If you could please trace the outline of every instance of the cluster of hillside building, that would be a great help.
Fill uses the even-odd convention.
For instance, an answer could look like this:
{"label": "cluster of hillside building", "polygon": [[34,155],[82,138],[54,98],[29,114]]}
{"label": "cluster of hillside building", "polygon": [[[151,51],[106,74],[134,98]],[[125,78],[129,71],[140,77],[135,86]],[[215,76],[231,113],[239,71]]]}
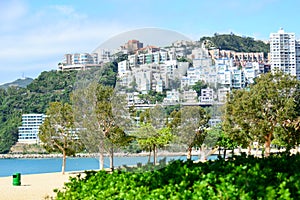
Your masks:
{"label": "cluster of hillside building", "polygon": [[[287,33],[282,28],[276,33],[270,33],[270,54],[265,56],[263,52],[255,52],[249,53],[215,49],[206,49],[203,45],[198,42],[190,41],[177,41],[168,47],[143,46],[143,43],[137,40],[130,40],[117,50],[98,49],[91,53],[85,53],[65,54],[64,59],[58,65],[58,70],[64,71],[71,70],[85,70],[95,67],[101,67],[103,64],[114,60],[117,52],[128,55],[128,59],[118,63],[118,84],[127,92],[127,97],[128,105],[136,105],[148,103],[139,98],[140,94],[147,94],[150,90],[158,92],[166,92],[166,96],[163,102],[166,105],[182,103],[199,104],[210,104],[213,102],[221,103],[225,101],[226,94],[233,89],[238,89],[245,88],[255,80],[260,74],[279,69],[300,79],[300,42],[295,40],[295,33]],[[24,124],[19,129],[19,143],[29,139],[36,140],[37,130],[31,123],[36,123],[28,121],[32,116],[23,115]],[[198,96],[196,91],[192,90],[192,86],[196,84],[200,80],[210,87],[201,90],[201,94]],[[43,119],[42,115],[35,118]]]}

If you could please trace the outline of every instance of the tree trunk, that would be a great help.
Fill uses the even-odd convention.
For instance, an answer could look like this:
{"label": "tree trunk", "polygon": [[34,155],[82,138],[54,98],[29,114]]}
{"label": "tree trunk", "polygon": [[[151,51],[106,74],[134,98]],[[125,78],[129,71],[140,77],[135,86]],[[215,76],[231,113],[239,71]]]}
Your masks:
{"label": "tree trunk", "polygon": [[150,163],[151,155],[151,149],[150,147],[148,159],[148,163]]}
{"label": "tree trunk", "polygon": [[102,146],[99,146],[99,166],[100,170],[103,170],[104,168],[104,151]]}
{"label": "tree trunk", "polygon": [[156,164],[157,160],[156,162],[157,149],[155,145],[153,147],[153,164],[156,165]]}
{"label": "tree trunk", "polygon": [[206,156],[205,149],[204,145],[202,144],[200,148],[200,159],[201,161],[205,161],[206,160]]}
{"label": "tree trunk", "polygon": [[238,146],[238,152],[240,156],[242,154],[242,150],[241,146]]}
{"label": "tree trunk", "polygon": [[187,160],[191,160],[192,152],[192,147],[188,147],[187,158]]}
{"label": "tree trunk", "polygon": [[271,141],[272,133],[269,133],[269,134],[265,136],[266,141],[265,142],[265,155],[267,158],[270,154],[270,152],[271,148],[270,150]]}
{"label": "tree trunk", "polygon": [[248,156],[251,155],[251,145],[249,145],[248,148]]}
{"label": "tree trunk", "polygon": [[112,172],[114,169],[114,148],[112,147],[111,146],[109,155],[110,161],[110,168]]}
{"label": "tree trunk", "polygon": [[227,158],[226,157],[226,148],[224,148],[223,153],[223,159]]}
{"label": "tree trunk", "polygon": [[257,145],[255,153],[255,157],[259,156],[258,155],[259,145]]}
{"label": "tree trunk", "polygon": [[66,158],[66,152],[67,151],[63,150],[63,154],[62,163],[62,174],[65,174]]}

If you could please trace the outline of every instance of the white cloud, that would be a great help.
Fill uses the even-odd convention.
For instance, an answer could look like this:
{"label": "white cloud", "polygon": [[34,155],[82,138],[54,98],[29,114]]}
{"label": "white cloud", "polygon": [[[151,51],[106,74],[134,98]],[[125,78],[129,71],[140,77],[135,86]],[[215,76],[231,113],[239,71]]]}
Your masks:
{"label": "white cloud", "polygon": [[20,20],[22,20],[27,13],[28,12],[28,8],[26,4],[22,1],[13,0],[11,1],[6,1],[2,0],[1,2],[0,0],[0,22],[1,26],[0,27],[0,31],[2,31],[7,32],[16,30]]}
{"label": "white cloud", "polygon": [[70,15],[75,13],[75,11],[73,7],[72,6],[62,5],[52,5],[54,6],[49,6],[57,10],[63,14],[66,15]]}
{"label": "white cloud", "polygon": [[[4,7],[9,8],[15,7],[9,11],[13,11],[15,16],[6,14],[0,12],[0,22],[10,19],[4,29],[1,23],[0,32],[0,73],[0,83],[12,80],[12,76],[19,77],[22,71],[29,76],[38,74],[42,71],[56,68],[57,63],[61,61],[65,53],[86,52],[92,52],[98,46],[112,35],[114,35],[124,30],[126,25],[108,22],[109,21],[101,22],[91,20],[84,14],[79,14],[72,6],[49,6],[41,8],[35,12],[32,10],[28,11],[25,4],[17,4],[17,0]],[[0,1],[0,6],[2,10],[4,5],[3,1]],[[16,23],[10,23],[14,21]]]}
{"label": "white cloud", "polygon": [[67,5],[53,5],[48,7],[53,10],[54,13],[63,15],[64,16],[68,18],[70,18],[74,20],[79,20],[88,18],[87,17],[87,15],[77,12],[76,11],[73,6]]}
{"label": "white cloud", "polygon": [[68,53],[68,51],[78,51],[76,52],[86,51],[91,52],[95,48],[102,42],[120,30],[118,30],[113,27],[109,28],[107,27],[98,27],[94,28],[88,27],[82,27],[82,31],[76,28],[68,29],[63,29],[59,31],[49,31],[37,30],[36,33],[30,32],[32,33],[20,36],[11,37],[11,36],[1,38],[1,42],[2,46],[0,49],[0,59],[27,58],[33,58],[61,53],[61,54]]}
{"label": "white cloud", "polygon": [[12,1],[0,1],[0,18],[1,22],[9,22],[9,23],[15,20],[19,19],[24,16],[27,12],[27,5],[23,3],[25,2],[14,0],[10,0]]}

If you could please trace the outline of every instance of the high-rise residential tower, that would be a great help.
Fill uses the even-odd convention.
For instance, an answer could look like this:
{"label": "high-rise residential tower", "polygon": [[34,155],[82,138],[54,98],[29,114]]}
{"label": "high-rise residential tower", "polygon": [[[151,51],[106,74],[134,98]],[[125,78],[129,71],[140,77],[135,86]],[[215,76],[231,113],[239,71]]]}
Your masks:
{"label": "high-rise residential tower", "polygon": [[296,76],[299,81],[300,79],[300,45],[298,41],[296,41],[295,37],[295,33],[286,33],[282,28],[276,33],[271,33],[270,36],[270,58],[271,70],[273,71],[277,70],[281,70],[286,73]]}

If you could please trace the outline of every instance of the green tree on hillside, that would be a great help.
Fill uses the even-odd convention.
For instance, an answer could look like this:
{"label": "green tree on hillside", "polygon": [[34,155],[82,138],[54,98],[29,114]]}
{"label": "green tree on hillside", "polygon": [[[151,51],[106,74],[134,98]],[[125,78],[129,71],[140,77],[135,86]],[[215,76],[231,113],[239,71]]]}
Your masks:
{"label": "green tree on hillside", "polygon": [[18,128],[21,124],[21,116],[23,111],[24,113],[24,108],[26,104],[26,102],[22,99],[25,94],[26,96],[26,90],[22,88],[16,87],[10,87],[5,90],[6,89],[0,89],[0,108],[1,112],[0,119],[0,153],[8,153],[10,150],[11,146],[15,144],[17,142],[18,136]]}
{"label": "green tree on hillside", "polygon": [[[74,90],[74,85],[82,73],[78,71],[61,71],[53,70],[51,71],[44,71],[25,88],[23,88],[12,86],[5,89],[0,89],[0,108],[1,112],[0,119],[0,138],[6,138],[4,139],[0,139],[0,153],[6,153],[10,151],[11,146],[15,144],[18,138],[18,128],[21,124],[21,115],[31,113],[45,113],[48,107],[50,102],[55,102],[70,103],[70,93]],[[96,80],[105,85],[115,85],[117,66],[113,63],[106,63],[101,69],[101,79]],[[85,70],[90,72],[98,69]]]}
{"label": "green tree on hillside", "polygon": [[163,100],[166,96],[166,93],[164,92],[158,92],[151,90],[146,94],[139,94],[139,98],[143,101],[144,101],[144,103],[152,104],[156,104],[158,102],[163,102]]}
{"label": "green tree on hillside", "polygon": [[207,88],[208,87],[207,84],[204,83],[204,81],[200,80],[196,82],[195,85],[191,86],[193,87],[191,88],[197,92],[197,95],[198,97],[201,96],[201,90]]}
{"label": "green tree on hillside", "polygon": [[204,37],[200,38],[200,43],[204,42],[205,46],[208,48],[217,48],[223,50],[232,50],[238,52],[264,52],[264,56],[266,57],[270,50],[270,46],[264,42],[259,40],[254,40],[253,38],[249,37],[244,37],[238,36],[232,33],[230,34],[216,34],[212,37]]}

